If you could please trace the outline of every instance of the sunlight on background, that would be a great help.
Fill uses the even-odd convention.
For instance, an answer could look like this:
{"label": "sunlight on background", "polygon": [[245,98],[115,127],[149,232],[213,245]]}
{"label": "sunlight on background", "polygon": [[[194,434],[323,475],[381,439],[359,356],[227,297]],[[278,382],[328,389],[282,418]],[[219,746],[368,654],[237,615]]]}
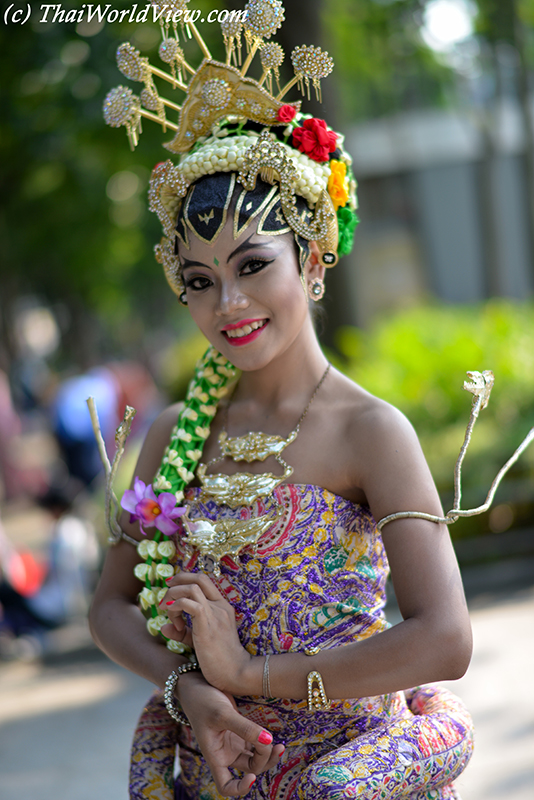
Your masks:
{"label": "sunlight on background", "polygon": [[471,4],[462,0],[435,0],[427,5],[424,15],[424,26],[422,30],[422,36],[428,46],[437,51],[445,51],[467,38],[473,34],[473,21],[475,12]]}

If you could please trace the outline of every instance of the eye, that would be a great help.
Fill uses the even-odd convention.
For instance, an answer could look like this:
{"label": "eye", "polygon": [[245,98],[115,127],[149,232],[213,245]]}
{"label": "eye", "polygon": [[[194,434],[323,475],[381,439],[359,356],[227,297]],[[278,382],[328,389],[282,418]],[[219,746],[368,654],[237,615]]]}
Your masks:
{"label": "eye", "polygon": [[248,260],[244,263],[240,269],[240,274],[244,275],[249,274],[253,274],[259,272],[271,263],[272,263],[272,260],[263,259],[257,258],[253,258]]}
{"label": "eye", "polygon": [[185,289],[191,289],[194,291],[201,291],[207,288],[212,285],[212,281],[208,278],[204,276],[194,276],[189,279],[185,281]]}

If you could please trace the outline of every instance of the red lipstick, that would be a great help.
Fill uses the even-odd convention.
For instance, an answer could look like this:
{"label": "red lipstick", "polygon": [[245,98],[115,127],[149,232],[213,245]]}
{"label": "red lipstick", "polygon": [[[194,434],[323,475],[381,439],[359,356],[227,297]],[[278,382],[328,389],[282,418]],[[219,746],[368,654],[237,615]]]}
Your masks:
{"label": "red lipstick", "polygon": [[[240,346],[248,344],[257,338],[268,325],[269,320],[253,319],[248,320],[243,320],[236,324],[229,324],[222,329],[222,332],[227,342],[233,346]],[[235,337],[231,337],[224,333],[227,331],[238,329],[256,322],[263,322],[262,325],[244,336]]]}
{"label": "red lipstick", "polygon": [[248,324],[249,325],[256,322],[261,322],[263,318],[257,318],[253,319],[245,319],[235,324],[229,324],[225,326],[220,330],[224,331],[231,330],[243,327]]}

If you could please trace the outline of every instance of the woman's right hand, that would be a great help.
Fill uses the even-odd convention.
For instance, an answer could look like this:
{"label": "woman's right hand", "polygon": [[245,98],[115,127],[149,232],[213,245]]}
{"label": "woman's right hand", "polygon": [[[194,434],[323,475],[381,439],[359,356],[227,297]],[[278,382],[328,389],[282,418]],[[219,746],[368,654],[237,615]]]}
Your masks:
{"label": "woman's right hand", "polygon": [[[201,751],[210,770],[219,793],[227,797],[235,797],[247,794],[259,774],[275,766],[285,749],[281,744],[273,745],[272,735],[262,727],[247,719],[238,711],[234,698],[210,685],[197,673],[190,673],[179,678],[179,695],[180,703],[190,722]],[[245,773],[241,779],[233,777],[229,768],[234,768]]]}

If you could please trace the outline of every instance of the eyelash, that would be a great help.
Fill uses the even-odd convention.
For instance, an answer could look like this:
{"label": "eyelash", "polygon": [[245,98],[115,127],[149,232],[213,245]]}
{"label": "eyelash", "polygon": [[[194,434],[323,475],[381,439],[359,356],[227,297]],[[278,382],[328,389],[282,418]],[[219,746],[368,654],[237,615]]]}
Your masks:
{"label": "eyelash", "polygon": [[[245,261],[240,268],[240,274],[251,275],[258,273],[273,261],[274,259],[269,260],[258,258],[252,258]],[[185,282],[185,288],[195,291],[201,291],[208,288],[213,283],[210,279],[204,276],[195,276]],[[249,267],[252,265],[260,265],[258,269],[253,269],[249,272],[243,272],[245,267]],[[198,282],[202,282],[203,285],[198,286]]]}

